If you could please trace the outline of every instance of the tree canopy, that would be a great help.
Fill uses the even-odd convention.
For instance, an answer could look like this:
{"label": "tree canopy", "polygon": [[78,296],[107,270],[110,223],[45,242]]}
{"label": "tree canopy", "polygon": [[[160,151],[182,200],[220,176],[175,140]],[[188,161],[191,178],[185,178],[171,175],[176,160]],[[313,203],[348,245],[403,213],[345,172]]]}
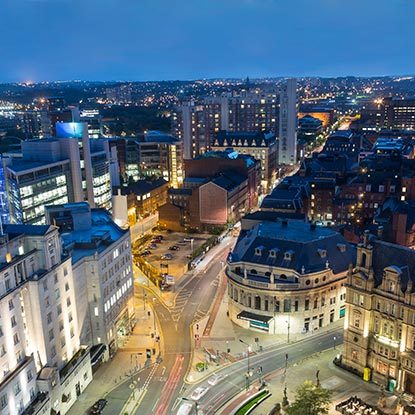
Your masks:
{"label": "tree canopy", "polygon": [[289,415],[323,415],[328,414],[329,406],[331,402],[331,398],[332,392],[317,385],[310,381],[306,381],[297,388],[295,400],[289,407],[286,412]]}

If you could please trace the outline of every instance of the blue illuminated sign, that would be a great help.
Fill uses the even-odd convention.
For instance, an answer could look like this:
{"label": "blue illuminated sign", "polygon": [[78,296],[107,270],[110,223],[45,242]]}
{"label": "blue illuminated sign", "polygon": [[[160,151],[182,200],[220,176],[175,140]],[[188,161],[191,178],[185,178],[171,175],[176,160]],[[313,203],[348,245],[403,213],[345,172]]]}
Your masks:
{"label": "blue illuminated sign", "polygon": [[66,123],[56,123],[56,134],[58,138],[83,138],[84,123],[72,122],[68,122]]}

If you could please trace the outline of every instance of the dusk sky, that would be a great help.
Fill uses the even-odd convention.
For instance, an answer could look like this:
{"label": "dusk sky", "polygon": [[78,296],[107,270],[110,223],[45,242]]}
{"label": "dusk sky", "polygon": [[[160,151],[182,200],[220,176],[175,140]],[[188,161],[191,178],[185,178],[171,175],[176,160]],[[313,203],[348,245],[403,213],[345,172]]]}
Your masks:
{"label": "dusk sky", "polygon": [[410,0],[119,0],[0,0],[0,82],[82,79],[87,80],[156,80],[212,78],[216,77],[319,76],[409,74],[415,72],[415,36],[413,30],[413,20],[415,13],[415,1]]}

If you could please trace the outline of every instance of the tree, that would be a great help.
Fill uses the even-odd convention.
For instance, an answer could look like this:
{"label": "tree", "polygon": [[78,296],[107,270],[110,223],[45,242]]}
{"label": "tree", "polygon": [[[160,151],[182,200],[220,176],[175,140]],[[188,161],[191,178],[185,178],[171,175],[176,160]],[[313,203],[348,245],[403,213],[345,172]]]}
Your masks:
{"label": "tree", "polygon": [[306,381],[297,388],[295,400],[289,407],[286,412],[289,415],[321,415],[328,414],[329,406],[331,402],[331,398],[332,392],[317,385],[310,381]]}

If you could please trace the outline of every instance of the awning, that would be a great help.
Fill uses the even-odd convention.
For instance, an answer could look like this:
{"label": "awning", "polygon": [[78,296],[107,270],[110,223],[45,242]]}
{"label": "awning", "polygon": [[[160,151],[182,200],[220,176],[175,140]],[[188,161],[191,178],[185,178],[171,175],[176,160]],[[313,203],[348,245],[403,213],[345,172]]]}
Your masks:
{"label": "awning", "polygon": [[106,345],[102,344],[98,344],[100,345],[96,345],[91,348],[90,357],[91,355],[91,365],[93,366],[98,363],[100,359],[106,350]]}
{"label": "awning", "polygon": [[241,311],[237,316],[237,318],[243,320],[254,321],[262,323],[268,323],[274,318],[270,316],[266,316],[253,313],[246,311]]}

